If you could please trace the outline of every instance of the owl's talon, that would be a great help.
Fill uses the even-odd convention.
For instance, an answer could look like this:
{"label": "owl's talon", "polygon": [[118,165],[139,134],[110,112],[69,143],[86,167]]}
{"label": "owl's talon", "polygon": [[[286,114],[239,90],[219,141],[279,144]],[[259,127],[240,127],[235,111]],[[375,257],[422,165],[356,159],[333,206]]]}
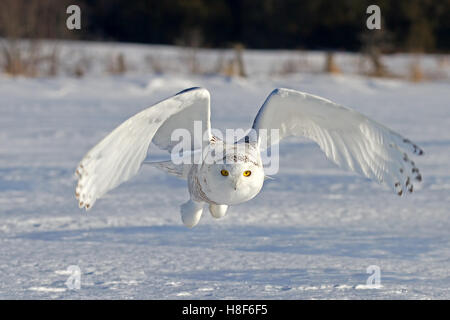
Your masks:
{"label": "owl's talon", "polygon": [[182,204],[180,209],[182,220],[184,225],[190,228],[191,228],[197,225],[201,217],[203,210],[203,202],[199,202],[191,200],[190,200],[183,204]]}
{"label": "owl's talon", "polygon": [[228,205],[218,205],[210,204],[209,206],[209,210],[212,216],[217,219],[224,217],[226,215],[228,207]]}

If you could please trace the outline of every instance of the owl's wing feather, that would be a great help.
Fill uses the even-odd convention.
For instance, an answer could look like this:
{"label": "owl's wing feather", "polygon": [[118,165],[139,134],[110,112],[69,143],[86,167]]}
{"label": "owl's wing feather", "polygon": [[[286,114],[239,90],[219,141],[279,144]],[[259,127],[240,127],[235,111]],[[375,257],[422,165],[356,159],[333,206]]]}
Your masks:
{"label": "owl's wing feather", "polygon": [[[189,131],[192,138],[198,138],[199,134],[194,134],[194,121],[201,121],[203,128],[210,136],[210,96],[208,90],[201,88],[191,88],[158,103],[144,110],[125,121],[109,134],[86,154],[79,164],[76,171],[78,182],[76,189],[76,196],[79,201],[80,208],[90,209],[97,199],[101,197],[107,192],[135,175],[138,171],[147,155],[147,151],[151,142],[155,143],[161,149],[170,151],[178,141],[171,141],[171,135],[174,129],[185,129]],[[196,141],[190,145],[202,147],[203,141]]]}
{"label": "owl's wing feather", "polygon": [[147,164],[159,169],[169,174],[185,180],[187,180],[189,172],[192,166],[192,164],[186,164],[182,163],[180,164],[176,164],[172,161],[170,160],[168,161],[148,162],[144,162],[144,164]]}
{"label": "owl's wing feather", "polygon": [[[350,170],[389,186],[398,194],[401,195],[406,191],[413,192],[412,180],[421,181],[422,177],[414,162],[410,160],[407,151],[420,155],[424,154],[423,150],[409,140],[404,138],[399,134],[353,110],[317,96],[293,90],[281,88],[273,91],[266,100],[256,116],[253,126],[258,136],[258,141],[262,150],[288,136],[304,136],[316,142],[324,152],[329,159],[344,169]],[[279,136],[272,139],[270,133],[270,129],[279,129]],[[266,128],[267,135],[260,130]]]}

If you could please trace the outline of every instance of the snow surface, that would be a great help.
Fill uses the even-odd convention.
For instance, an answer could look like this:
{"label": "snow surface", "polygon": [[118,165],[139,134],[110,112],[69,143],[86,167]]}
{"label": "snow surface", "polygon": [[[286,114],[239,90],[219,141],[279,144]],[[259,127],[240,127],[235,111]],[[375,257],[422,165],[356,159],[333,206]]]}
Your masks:
{"label": "snow surface", "polygon": [[[450,299],[450,134],[449,83],[444,81],[415,84],[398,80],[374,79],[355,76],[332,76],[316,74],[294,74],[277,77],[226,78],[218,76],[162,75],[139,75],[110,77],[95,75],[80,79],[64,78],[44,79],[0,78],[0,299],[29,299],[379,299]],[[226,218],[215,220],[206,211],[197,228],[189,229],[182,226],[178,206],[189,198],[185,182],[145,165],[137,177],[100,199],[89,213],[78,209],[74,194],[76,165],[87,151],[116,126],[130,116],[150,105],[192,85],[210,89],[212,100],[212,125],[216,128],[249,128],[262,102],[274,87],[287,87],[316,94],[353,108],[392,128],[423,147],[426,155],[415,159],[425,179],[412,195],[400,198],[387,189],[364,178],[342,171],[328,161],[316,145],[306,140],[290,139],[281,144],[280,173],[272,180],[267,180],[260,194],[249,202],[231,207]],[[366,286],[366,268],[375,264],[381,269],[381,285],[376,289]],[[81,268],[81,289],[69,290],[65,283],[70,274],[67,270],[72,264]]]}

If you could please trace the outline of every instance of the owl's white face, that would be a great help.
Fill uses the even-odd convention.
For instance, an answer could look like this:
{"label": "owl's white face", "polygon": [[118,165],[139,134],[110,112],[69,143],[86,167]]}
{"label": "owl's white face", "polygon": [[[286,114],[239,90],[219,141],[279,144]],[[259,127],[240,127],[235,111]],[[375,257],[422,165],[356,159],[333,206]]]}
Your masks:
{"label": "owl's white face", "polygon": [[264,170],[258,158],[256,161],[225,161],[225,163],[204,164],[198,177],[202,190],[209,199],[219,204],[233,205],[247,201],[256,196],[260,191],[263,185],[264,179]]}

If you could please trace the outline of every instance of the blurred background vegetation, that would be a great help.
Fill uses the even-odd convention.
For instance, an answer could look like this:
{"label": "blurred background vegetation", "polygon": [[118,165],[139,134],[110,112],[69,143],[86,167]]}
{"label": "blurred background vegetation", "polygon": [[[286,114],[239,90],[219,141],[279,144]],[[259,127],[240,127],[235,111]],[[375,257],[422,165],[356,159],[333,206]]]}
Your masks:
{"label": "blurred background vegetation", "polygon": [[176,44],[190,42],[198,42],[205,47],[227,47],[231,43],[241,43],[248,48],[284,48],[358,50],[365,44],[361,35],[367,31],[365,22],[367,18],[366,9],[370,4],[377,4],[381,9],[383,21],[382,28],[385,32],[389,32],[389,46],[384,50],[397,51],[412,51],[441,52],[450,50],[450,0],[367,0],[319,0],[309,1],[287,0],[107,0],[85,0],[79,2],[87,20],[81,36],[86,39],[105,39],[119,41],[167,44]]}
{"label": "blurred background vegetation", "polygon": [[[375,68],[373,75],[381,76],[385,74],[380,58],[382,54],[403,52],[416,54],[429,53],[450,53],[450,0],[310,0],[306,1],[294,0],[0,0],[0,54],[3,58],[3,70],[9,74],[35,75],[37,62],[48,61],[48,74],[57,73],[58,57],[58,47],[43,54],[39,47],[41,39],[67,39],[126,42],[174,45],[191,48],[234,48],[239,56],[242,49],[283,49],[361,52],[370,58]],[[70,32],[66,27],[67,7],[71,4],[79,5],[82,13],[82,29]],[[382,22],[380,31],[366,29],[367,7],[376,3],[381,9]],[[328,70],[334,70],[334,60],[331,54],[327,59]],[[241,70],[240,75],[246,73]]]}
{"label": "blurred background vegetation", "polygon": [[[193,43],[206,47],[227,47],[234,43],[241,43],[247,48],[319,49],[358,50],[364,45],[364,34],[367,30],[365,22],[367,18],[366,9],[370,4],[377,4],[381,9],[383,21],[382,28],[386,34],[385,41],[389,43],[383,50],[393,51],[450,52],[450,0],[316,0],[310,1],[288,0],[76,0],[0,0],[0,34],[4,37],[11,36],[32,37],[38,35],[45,37],[58,38],[76,37],[88,40],[101,40],[161,44],[189,44]],[[83,27],[80,32],[65,33],[64,26],[66,15],[65,9],[70,3],[81,6]],[[16,30],[10,20],[15,20],[15,24],[22,25],[24,30]]]}

